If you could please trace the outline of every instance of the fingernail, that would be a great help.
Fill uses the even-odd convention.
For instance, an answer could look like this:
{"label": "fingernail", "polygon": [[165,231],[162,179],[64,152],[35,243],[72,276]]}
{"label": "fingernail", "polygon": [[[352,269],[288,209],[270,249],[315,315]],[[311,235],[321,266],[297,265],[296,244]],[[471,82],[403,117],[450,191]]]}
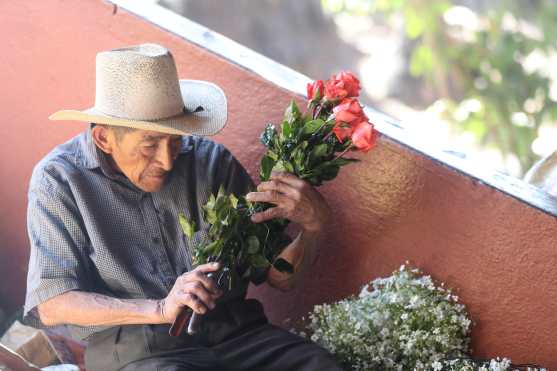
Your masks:
{"label": "fingernail", "polygon": [[214,267],[218,267],[219,265],[219,263],[217,262],[213,262],[212,265]]}
{"label": "fingernail", "polygon": [[252,193],[248,193],[246,196],[246,199],[249,200],[252,198]]}

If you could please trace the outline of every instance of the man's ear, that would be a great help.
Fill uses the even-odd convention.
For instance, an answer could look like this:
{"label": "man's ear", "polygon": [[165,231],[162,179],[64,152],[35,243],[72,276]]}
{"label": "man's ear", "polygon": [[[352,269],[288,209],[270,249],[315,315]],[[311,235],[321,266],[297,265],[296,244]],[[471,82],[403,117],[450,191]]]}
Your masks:
{"label": "man's ear", "polygon": [[96,125],[91,129],[92,139],[97,147],[107,154],[111,154],[113,152],[114,138],[114,133],[108,128],[102,125]]}

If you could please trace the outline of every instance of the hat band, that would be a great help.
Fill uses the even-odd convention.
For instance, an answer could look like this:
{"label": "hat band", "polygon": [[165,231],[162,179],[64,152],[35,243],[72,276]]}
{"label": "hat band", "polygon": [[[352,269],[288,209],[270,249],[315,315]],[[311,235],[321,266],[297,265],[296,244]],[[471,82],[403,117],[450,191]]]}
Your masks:
{"label": "hat band", "polygon": [[104,111],[95,107],[94,109],[103,115],[113,118],[119,119],[130,120],[150,122],[155,122],[164,120],[168,120],[185,115],[204,111],[204,108],[201,106],[197,106],[194,110],[190,110],[184,106],[181,112],[177,114],[171,116],[158,118],[154,119],[142,119],[117,116],[105,113]]}

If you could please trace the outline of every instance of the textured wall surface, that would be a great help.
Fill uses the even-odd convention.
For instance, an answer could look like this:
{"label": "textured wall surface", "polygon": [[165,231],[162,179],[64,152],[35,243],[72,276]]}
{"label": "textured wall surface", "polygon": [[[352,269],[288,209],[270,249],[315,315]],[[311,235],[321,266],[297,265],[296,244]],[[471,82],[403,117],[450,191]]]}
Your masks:
{"label": "textured wall surface", "polygon": [[[557,369],[555,332],[557,325],[557,222],[554,218],[384,137],[377,149],[362,157],[363,162],[343,169],[340,178],[322,188],[335,213],[334,220],[320,244],[321,254],[298,288],[288,293],[280,293],[262,285],[251,292],[262,299],[270,318],[277,323],[303,315],[315,304],[338,299],[356,292],[362,284],[376,277],[388,274],[406,260],[455,288],[477,324],[474,329],[474,348],[477,355],[506,355],[517,361],[532,361]],[[38,2],[0,2],[0,31],[4,36],[4,49],[0,57],[0,108],[4,115],[0,127],[0,200],[0,298],[1,306],[13,309],[23,302],[28,249],[25,225],[26,191],[32,167],[47,151],[85,128],[82,123],[48,122],[47,115],[61,108],[86,108],[94,101],[94,61],[96,51],[149,41],[158,42],[171,49],[177,61],[180,77],[211,80],[221,85],[229,98],[230,120],[226,129],[213,139],[228,146],[255,178],[262,147],[258,142],[259,133],[267,121],[278,122],[291,94],[236,66],[122,11],[113,14],[112,6],[97,0],[81,1],[79,7],[63,0],[45,0]]]}

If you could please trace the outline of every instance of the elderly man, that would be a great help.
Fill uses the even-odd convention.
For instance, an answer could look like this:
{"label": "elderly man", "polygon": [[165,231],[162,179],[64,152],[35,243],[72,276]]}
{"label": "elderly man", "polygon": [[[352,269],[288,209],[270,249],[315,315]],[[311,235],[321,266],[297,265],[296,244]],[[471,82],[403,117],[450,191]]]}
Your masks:
{"label": "elderly man", "polygon": [[[96,63],[96,106],[83,111],[64,110],[51,115],[52,120],[74,120],[92,123],[86,131],[54,149],[34,169],[29,190],[28,227],[31,246],[24,320],[37,326],[68,325],[75,334],[88,340],[86,367],[90,370],[341,370],[330,354],[315,344],[268,323],[259,302],[245,298],[248,282],[242,282],[235,290],[224,292],[206,274],[219,269],[218,263],[192,267],[192,247],[180,230],[177,216],[181,211],[202,227],[192,241],[199,241],[207,230],[199,211],[210,195],[223,185],[228,192],[247,196],[252,200],[273,202],[275,207],[253,216],[254,223],[277,217],[285,217],[301,226],[301,232],[280,254],[295,267],[293,275],[270,268],[266,282],[283,291],[291,288],[295,277],[309,257],[316,237],[328,218],[329,210],[321,195],[304,181],[284,173],[275,174],[272,181],[261,183],[256,190],[246,171],[225,147],[202,137],[215,134],[225,126],[227,114],[226,98],[222,90],[212,83],[178,79],[173,57],[165,48],[153,43],[98,53]],[[197,334],[173,337],[168,334],[170,325],[186,306],[204,317]]]}

